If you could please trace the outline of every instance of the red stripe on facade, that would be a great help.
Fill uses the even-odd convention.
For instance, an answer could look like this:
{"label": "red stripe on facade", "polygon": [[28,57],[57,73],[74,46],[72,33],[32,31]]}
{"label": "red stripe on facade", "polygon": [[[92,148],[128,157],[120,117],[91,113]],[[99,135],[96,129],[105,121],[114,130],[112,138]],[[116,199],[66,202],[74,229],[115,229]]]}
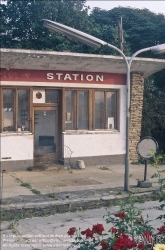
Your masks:
{"label": "red stripe on facade", "polygon": [[12,69],[8,70],[4,69],[1,69],[1,81],[15,81],[36,82],[51,82],[58,83],[56,82],[65,83],[79,83],[88,84],[86,83],[95,84],[108,84],[125,85],[126,83],[126,75],[124,74],[107,73],[95,72],[83,72],[65,71],[43,70],[32,70]]}

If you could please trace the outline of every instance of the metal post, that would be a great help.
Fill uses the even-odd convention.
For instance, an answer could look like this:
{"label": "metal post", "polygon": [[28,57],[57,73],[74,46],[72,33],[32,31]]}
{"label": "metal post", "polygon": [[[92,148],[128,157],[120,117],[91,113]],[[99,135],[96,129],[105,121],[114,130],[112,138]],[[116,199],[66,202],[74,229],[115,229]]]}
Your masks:
{"label": "metal post", "polygon": [[125,191],[129,191],[129,126],[130,120],[129,122],[130,116],[130,72],[131,62],[129,63],[126,57],[122,51],[116,47],[108,43],[107,46],[114,49],[119,52],[119,53],[123,58],[125,62],[126,68],[126,77],[127,75],[126,82],[126,145],[125,162],[125,167],[124,184],[124,189]]}
{"label": "metal post", "polygon": [[124,185],[124,189],[125,191],[129,191],[129,126],[130,120],[129,122],[130,116],[130,65],[128,65],[127,69],[127,73],[126,90],[126,147],[125,164],[125,168]]}
{"label": "metal post", "polygon": [[3,195],[3,175],[6,171],[7,170],[2,170],[1,175],[1,201],[2,203]]}
{"label": "metal post", "polygon": [[144,176],[144,181],[146,181],[147,173],[147,160],[145,158],[145,163]]}

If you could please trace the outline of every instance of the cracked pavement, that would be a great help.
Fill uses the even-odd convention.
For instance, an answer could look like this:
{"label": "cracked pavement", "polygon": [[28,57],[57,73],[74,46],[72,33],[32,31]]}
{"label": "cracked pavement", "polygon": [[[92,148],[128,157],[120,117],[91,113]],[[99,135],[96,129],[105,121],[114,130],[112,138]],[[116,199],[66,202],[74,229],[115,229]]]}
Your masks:
{"label": "cracked pavement", "polygon": [[[1,232],[2,245],[1,248],[3,250],[9,250],[13,249],[20,250],[24,249],[27,250],[54,250],[52,249],[66,250],[72,240],[67,234],[70,227],[82,228],[80,230],[84,230],[88,228],[92,228],[92,224],[103,223],[105,230],[107,231],[111,228],[112,224],[106,224],[103,217],[109,212],[113,214],[119,210],[119,206],[114,206],[107,209],[105,208],[84,211],[70,212],[63,214],[59,214],[53,215],[46,217],[37,217],[22,219],[15,221],[10,225],[10,229],[7,229]],[[160,220],[156,219],[159,215],[165,214],[165,211],[159,210],[156,207],[161,205],[158,201],[151,201],[141,204],[135,204],[142,212],[143,217],[146,219],[148,214],[150,220],[150,224],[155,228],[155,230],[163,224]]]}

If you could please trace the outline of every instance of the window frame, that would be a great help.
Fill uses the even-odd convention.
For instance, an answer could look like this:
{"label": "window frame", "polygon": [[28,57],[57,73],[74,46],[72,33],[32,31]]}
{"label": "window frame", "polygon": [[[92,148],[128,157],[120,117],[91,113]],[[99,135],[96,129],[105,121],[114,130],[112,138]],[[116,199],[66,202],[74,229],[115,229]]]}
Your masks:
{"label": "window frame", "polygon": [[[63,114],[64,130],[65,132],[70,131],[88,131],[89,129],[90,112],[89,97],[89,90],[87,89],[73,89],[67,88],[67,89],[65,88],[63,96],[64,102]],[[78,92],[80,92],[81,91],[88,92],[88,128],[86,129],[78,129]],[[72,91],[74,92],[73,101],[74,105],[73,106],[73,129],[71,130],[67,130],[66,127],[66,121],[65,117],[66,111],[66,92],[68,91]]]}
{"label": "window frame", "polygon": [[29,124],[29,130],[27,131],[19,131],[22,132],[31,132],[32,130],[32,101],[33,95],[32,88],[19,86],[15,87],[16,86],[4,86],[0,88],[0,95],[1,99],[0,108],[0,116],[2,119],[0,123],[0,132],[2,133],[6,133],[3,130],[3,110],[2,112],[3,106],[3,91],[4,89],[13,90],[14,92],[13,100],[14,98],[13,107],[13,131],[6,131],[8,133],[14,133],[18,132],[18,90],[29,90],[29,118],[28,116]]}
{"label": "window frame", "polygon": [[[119,90],[115,89],[98,89],[96,90],[95,88],[94,92],[93,101],[93,125],[94,129],[92,129],[96,131],[101,130],[109,130],[107,131],[115,130],[119,130]],[[104,128],[102,129],[96,129],[95,126],[95,92],[104,92]],[[107,126],[107,103],[106,105],[107,99],[107,93],[110,92],[114,92],[116,93],[116,97],[115,110],[116,108],[115,114],[114,125],[114,129],[108,129]]]}
{"label": "window frame", "polygon": [[[106,131],[119,130],[119,116],[120,112],[119,107],[119,98],[120,90],[118,89],[85,89],[79,88],[81,89],[73,88],[64,88],[63,91],[63,120],[62,124],[63,124],[62,132],[66,132],[81,131]],[[88,91],[88,129],[83,129],[79,130],[78,127],[78,91]],[[104,116],[104,128],[102,129],[95,129],[95,92],[104,92],[104,111],[105,109]],[[116,109],[115,113],[114,126],[116,128],[112,129],[108,129],[107,126],[106,117],[107,109],[106,104],[107,98],[106,100],[107,92],[115,92],[116,94],[116,98],[115,109]],[[69,130],[66,129],[65,117],[66,111],[66,91],[75,91],[74,102],[73,121],[73,129]]]}

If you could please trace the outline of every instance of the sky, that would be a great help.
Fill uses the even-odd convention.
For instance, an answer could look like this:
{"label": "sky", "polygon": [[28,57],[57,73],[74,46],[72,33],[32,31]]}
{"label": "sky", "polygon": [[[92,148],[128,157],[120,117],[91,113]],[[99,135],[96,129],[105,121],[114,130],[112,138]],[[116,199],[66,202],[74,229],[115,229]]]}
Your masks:
{"label": "sky", "polygon": [[141,9],[146,8],[153,12],[157,14],[160,13],[161,13],[165,15],[165,0],[159,1],[116,1],[106,0],[108,1],[102,0],[95,1],[93,0],[89,0],[91,1],[87,1],[87,5],[91,7],[89,8],[97,7],[108,10],[112,9],[112,8],[120,6],[125,7],[137,8]]}

